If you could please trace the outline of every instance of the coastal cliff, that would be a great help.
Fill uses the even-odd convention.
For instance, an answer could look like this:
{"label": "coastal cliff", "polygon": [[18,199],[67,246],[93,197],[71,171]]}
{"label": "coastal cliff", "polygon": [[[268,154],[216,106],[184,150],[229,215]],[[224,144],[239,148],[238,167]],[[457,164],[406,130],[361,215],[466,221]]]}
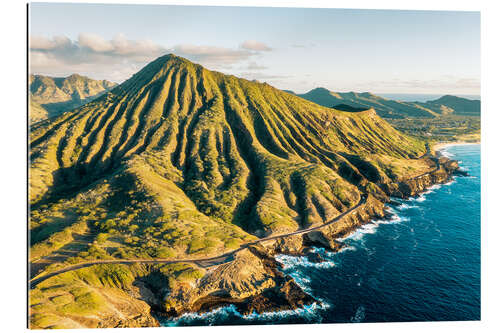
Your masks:
{"label": "coastal cliff", "polygon": [[450,176],[455,173],[463,174],[463,171],[459,170],[458,162],[443,156],[439,157],[435,157],[436,168],[432,171],[416,177],[409,179],[397,182],[381,184],[381,188],[389,195],[394,197],[405,198],[417,195],[419,193],[423,192],[427,188],[435,184],[443,183],[449,180]]}
{"label": "coastal cliff", "polygon": [[[302,234],[296,234],[263,241],[247,247],[227,258],[224,262],[206,265],[196,264],[140,264],[127,265],[121,264],[99,265],[61,274],[40,284],[31,300],[42,304],[46,298],[53,308],[53,315],[33,315],[31,327],[65,327],[70,328],[93,327],[145,327],[160,326],[161,321],[171,319],[186,313],[202,313],[224,306],[233,305],[241,315],[296,309],[319,302],[299,287],[290,276],[283,273],[281,265],[274,257],[279,254],[313,256],[311,260],[321,261],[322,257],[310,251],[312,246],[321,247],[334,252],[342,249],[343,245],[339,240],[375,218],[382,218],[387,215],[384,204],[389,200],[389,195],[404,198],[421,193],[434,184],[446,182],[455,173],[460,173],[457,162],[444,157],[436,158],[436,168],[427,174],[397,182],[379,185],[388,196],[368,195],[364,202],[334,222]],[[70,301],[75,300],[80,304],[83,298],[91,300],[94,308],[85,310],[72,306]],[[79,286],[69,290],[67,286]],[[50,294],[41,290],[53,290]]]}
{"label": "coastal cliff", "polygon": [[[232,304],[243,315],[255,312],[260,313],[264,312],[295,309],[318,301],[304,291],[289,277],[280,272],[281,265],[273,257],[278,254],[297,255],[310,255],[310,246],[321,247],[334,252],[342,249],[343,245],[337,239],[344,237],[375,218],[382,218],[387,215],[385,211],[384,200],[380,200],[370,194],[365,203],[333,224],[324,227],[301,235],[293,235],[264,242],[259,246],[251,247],[235,256],[234,260],[219,266],[210,271],[195,284],[187,288],[171,290],[168,294],[164,310],[155,314],[161,317],[175,317],[188,312],[194,312],[203,313],[219,307]],[[417,177],[381,186],[387,195],[405,198],[419,194],[432,185],[448,181],[452,175],[459,170],[457,162],[444,157],[436,158],[437,166],[435,170]],[[322,257],[314,257],[313,260],[322,260]]]}

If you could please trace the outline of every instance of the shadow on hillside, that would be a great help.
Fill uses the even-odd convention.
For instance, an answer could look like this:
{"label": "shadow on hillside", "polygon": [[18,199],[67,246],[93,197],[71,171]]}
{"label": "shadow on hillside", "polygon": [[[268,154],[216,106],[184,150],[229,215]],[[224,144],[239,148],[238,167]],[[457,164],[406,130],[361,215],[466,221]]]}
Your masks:
{"label": "shadow on hillside", "polygon": [[339,104],[332,106],[332,108],[338,110],[347,112],[351,112],[353,113],[366,111],[370,109],[369,107],[357,107],[345,104]]}

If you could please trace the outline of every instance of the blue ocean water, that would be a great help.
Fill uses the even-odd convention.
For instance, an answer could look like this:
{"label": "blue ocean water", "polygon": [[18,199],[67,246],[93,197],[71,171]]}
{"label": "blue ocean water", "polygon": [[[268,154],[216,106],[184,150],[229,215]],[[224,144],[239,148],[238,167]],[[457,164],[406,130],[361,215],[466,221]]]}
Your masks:
{"label": "blue ocean water", "polygon": [[301,309],[243,316],[232,306],[224,307],[205,314],[187,314],[175,320],[163,322],[164,326],[258,324],[370,322],[480,320],[480,145],[463,145],[448,147],[445,153],[460,161],[460,165],[469,172],[470,177],[457,177],[447,184],[436,185],[420,196],[389,207],[393,214],[390,219],[374,221],[341,240],[348,246],[340,252],[333,254],[315,248],[327,261],[320,263],[309,262],[306,257],[280,255],[276,258],[284,265],[283,270],[294,278],[296,282],[317,299],[318,303]]}

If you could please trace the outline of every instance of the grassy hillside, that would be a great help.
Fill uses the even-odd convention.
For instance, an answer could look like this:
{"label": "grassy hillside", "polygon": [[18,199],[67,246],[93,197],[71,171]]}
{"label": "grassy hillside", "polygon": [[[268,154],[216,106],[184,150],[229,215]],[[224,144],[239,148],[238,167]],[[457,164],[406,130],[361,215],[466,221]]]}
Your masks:
{"label": "grassy hillside", "polygon": [[[105,80],[95,80],[76,74],[63,78],[58,78],[39,75],[30,75],[29,80],[30,106],[30,111],[34,113],[32,116],[30,112],[30,121],[33,122],[45,119],[51,117],[80,106],[102,94],[116,85],[115,83]],[[41,113],[40,107],[46,111]]]}
{"label": "grassy hillside", "polygon": [[327,107],[334,107],[340,104],[346,105],[357,108],[363,107],[366,108],[374,108],[381,117],[388,118],[402,118],[409,117],[432,118],[438,116],[439,112],[424,105],[420,105],[415,103],[398,101],[387,99],[367,92],[361,93],[351,92],[343,93],[333,92],[323,88],[316,88],[304,94],[297,94],[301,97]]}
{"label": "grassy hillside", "polygon": [[29,120],[30,124],[36,123],[37,122],[48,118],[48,112],[44,107],[30,99],[29,110]]}
{"label": "grassy hillside", "polygon": [[370,93],[357,93],[353,92],[343,93],[333,92],[323,88],[316,88],[305,94],[297,94],[302,98],[312,101],[321,105],[347,111],[374,108],[378,115],[384,118],[394,127],[405,134],[438,141],[451,141],[460,139],[464,136],[478,135],[480,128],[480,101],[467,99],[449,95],[444,96],[438,99],[425,102],[406,102],[387,99]]}
{"label": "grassy hillside", "polygon": [[481,114],[481,102],[478,100],[470,100],[468,99],[450,95],[446,95],[434,100],[428,101],[424,103],[416,103],[435,110],[439,113],[444,114],[451,114],[459,116],[475,116],[479,117]]}
{"label": "grassy hillside", "polygon": [[[324,106],[334,108],[338,105],[345,105],[357,108],[374,108],[381,117],[392,119],[409,118],[434,118],[442,115],[465,116],[480,116],[480,101],[467,99],[449,95],[445,95],[438,99],[425,102],[406,102],[393,100],[381,97],[367,92],[361,93],[351,92],[343,93],[333,92],[323,88],[316,88],[304,94],[297,94],[298,96]],[[293,93],[290,90],[285,92]]]}
{"label": "grassy hillside", "polygon": [[174,55],[166,55],[155,60],[128,80],[111,91],[71,112],[31,126],[30,143],[30,223],[32,271],[34,275],[71,263],[101,258],[199,258],[227,252],[259,237],[293,231],[326,222],[357,204],[362,194],[371,193],[380,198],[386,197],[377,184],[415,176],[431,169],[433,165],[421,158],[426,151],[424,142],[404,135],[394,129],[373,110],[346,112],[320,106],[266,84],[249,81],[211,71]]}

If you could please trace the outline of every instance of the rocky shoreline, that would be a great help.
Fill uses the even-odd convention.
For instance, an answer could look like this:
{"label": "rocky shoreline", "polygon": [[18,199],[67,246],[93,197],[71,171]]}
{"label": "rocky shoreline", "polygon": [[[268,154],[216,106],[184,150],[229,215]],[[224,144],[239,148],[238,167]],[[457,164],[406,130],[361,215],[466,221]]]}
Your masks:
{"label": "rocky shoreline", "polygon": [[[332,252],[340,251],[344,245],[336,240],[343,238],[374,219],[387,218],[389,214],[386,210],[385,204],[390,202],[390,197],[407,198],[421,193],[434,184],[447,182],[453,174],[465,174],[459,169],[458,162],[443,156],[436,155],[430,158],[436,163],[436,169],[421,175],[391,183],[377,184],[381,190],[370,193],[333,223],[328,223],[306,233],[285,236],[262,241],[237,251],[223,263],[206,265],[195,264],[204,272],[202,278],[171,284],[160,274],[161,264],[149,263],[137,264],[141,273],[136,275],[130,284],[117,283],[115,287],[99,289],[100,293],[112,307],[114,312],[100,314],[91,322],[80,323],[78,327],[157,327],[168,321],[188,313],[202,314],[226,306],[231,306],[242,315],[257,313],[293,310],[321,303],[305,291],[289,276],[283,273],[282,265],[275,257],[281,254],[286,255],[305,256],[312,262],[322,262],[321,255],[312,251],[312,247],[320,247]],[[157,279],[161,275],[163,279]]]}
{"label": "rocky shoreline", "polygon": [[181,285],[172,290],[151,290],[151,295],[158,295],[154,301],[148,301],[152,307],[151,315],[159,321],[178,317],[186,313],[204,313],[223,306],[233,305],[243,315],[254,313],[270,312],[295,309],[310,305],[318,301],[301,289],[292,278],[282,273],[280,264],[274,257],[279,254],[294,255],[305,255],[313,261],[321,261],[322,257],[311,252],[311,246],[321,247],[334,252],[339,251],[343,245],[335,240],[346,236],[373,219],[388,217],[384,206],[390,197],[408,198],[423,192],[432,185],[448,182],[452,175],[462,175],[466,173],[459,169],[458,162],[439,155],[434,157],[436,169],[426,174],[409,179],[387,184],[379,184],[387,197],[369,195],[365,203],[335,223],[302,235],[293,235],[251,246],[237,253],[232,260],[208,270],[206,275],[193,285]]}

